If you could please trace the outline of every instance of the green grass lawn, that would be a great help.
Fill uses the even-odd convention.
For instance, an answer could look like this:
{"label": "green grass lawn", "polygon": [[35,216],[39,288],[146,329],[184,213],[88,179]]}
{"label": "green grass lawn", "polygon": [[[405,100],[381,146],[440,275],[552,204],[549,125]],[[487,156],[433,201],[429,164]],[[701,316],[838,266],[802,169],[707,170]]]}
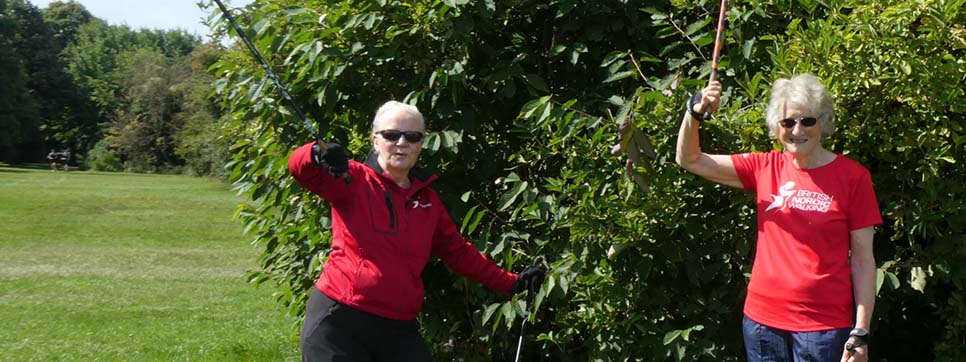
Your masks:
{"label": "green grass lawn", "polygon": [[85,172],[52,172],[42,169],[0,167],[0,361],[286,361],[298,359],[297,335],[293,328],[296,318],[284,315],[274,304],[270,288],[256,288],[245,281],[245,272],[254,268],[258,253],[242,234],[242,227],[230,217],[240,199],[224,184],[200,178],[181,176]]}

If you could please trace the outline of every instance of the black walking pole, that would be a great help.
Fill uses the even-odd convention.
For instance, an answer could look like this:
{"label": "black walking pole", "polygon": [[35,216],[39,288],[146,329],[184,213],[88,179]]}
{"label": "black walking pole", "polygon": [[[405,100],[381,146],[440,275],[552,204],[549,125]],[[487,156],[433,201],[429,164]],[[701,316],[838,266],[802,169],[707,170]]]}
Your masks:
{"label": "black walking pole", "polygon": [[[327,143],[323,141],[319,133],[305,115],[302,110],[292,98],[276,74],[271,69],[267,63],[254,46],[237,23],[225,5],[219,0],[214,0],[231,25],[247,47],[277,87],[301,120],[306,128],[316,140],[320,152],[323,152],[328,148]],[[347,172],[342,176],[346,183],[350,182],[351,178]]]}
{"label": "black walking pole", "polygon": [[[530,317],[533,306],[533,300],[536,293],[535,286],[531,279],[527,284],[528,289],[527,300],[524,317],[521,323],[520,332],[516,354],[515,361],[520,362],[520,358],[522,350],[523,340],[527,321]],[[542,257],[538,257],[534,260],[533,267],[536,267],[542,263]]]}

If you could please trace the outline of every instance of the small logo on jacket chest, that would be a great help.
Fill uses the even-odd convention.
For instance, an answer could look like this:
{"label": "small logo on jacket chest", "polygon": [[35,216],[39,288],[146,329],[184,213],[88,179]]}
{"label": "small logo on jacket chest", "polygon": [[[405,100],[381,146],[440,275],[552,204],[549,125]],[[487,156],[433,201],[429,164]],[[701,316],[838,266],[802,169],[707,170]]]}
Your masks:
{"label": "small logo on jacket chest", "polygon": [[420,208],[428,208],[432,206],[432,202],[426,203],[421,203],[419,199],[415,199],[410,201],[413,209]]}

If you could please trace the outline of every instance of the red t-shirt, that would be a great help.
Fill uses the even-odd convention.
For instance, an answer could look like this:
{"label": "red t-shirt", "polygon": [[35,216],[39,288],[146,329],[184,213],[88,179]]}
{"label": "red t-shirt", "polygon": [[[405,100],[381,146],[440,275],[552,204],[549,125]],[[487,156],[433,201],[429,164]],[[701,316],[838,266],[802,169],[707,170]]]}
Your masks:
{"label": "red t-shirt", "polygon": [[869,171],[856,162],[839,154],[830,164],[805,170],[796,167],[790,154],[773,150],[767,153],[747,153],[731,155],[737,173],[745,188],[756,192],[758,238],[756,254],[744,309],[744,313],[752,320],[770,327],[799,332],[851,327],[853,322],[853,297],[849,259],[851,231],[882,223]]}

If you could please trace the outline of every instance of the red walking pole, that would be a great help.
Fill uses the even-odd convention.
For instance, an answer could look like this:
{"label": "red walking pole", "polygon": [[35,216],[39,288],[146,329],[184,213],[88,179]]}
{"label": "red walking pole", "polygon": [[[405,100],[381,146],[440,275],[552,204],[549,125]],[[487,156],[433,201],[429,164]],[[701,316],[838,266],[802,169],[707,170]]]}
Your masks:
{"label": "red walking pole", "polygon": [[720,58],[720,52],[723,41],[723,34],[726,24],[726,14],[729,1],[727,0],[722,0],[721,2],[716,35],[712,61],[712,67],[709,82],[717,79],[717,71]]}

